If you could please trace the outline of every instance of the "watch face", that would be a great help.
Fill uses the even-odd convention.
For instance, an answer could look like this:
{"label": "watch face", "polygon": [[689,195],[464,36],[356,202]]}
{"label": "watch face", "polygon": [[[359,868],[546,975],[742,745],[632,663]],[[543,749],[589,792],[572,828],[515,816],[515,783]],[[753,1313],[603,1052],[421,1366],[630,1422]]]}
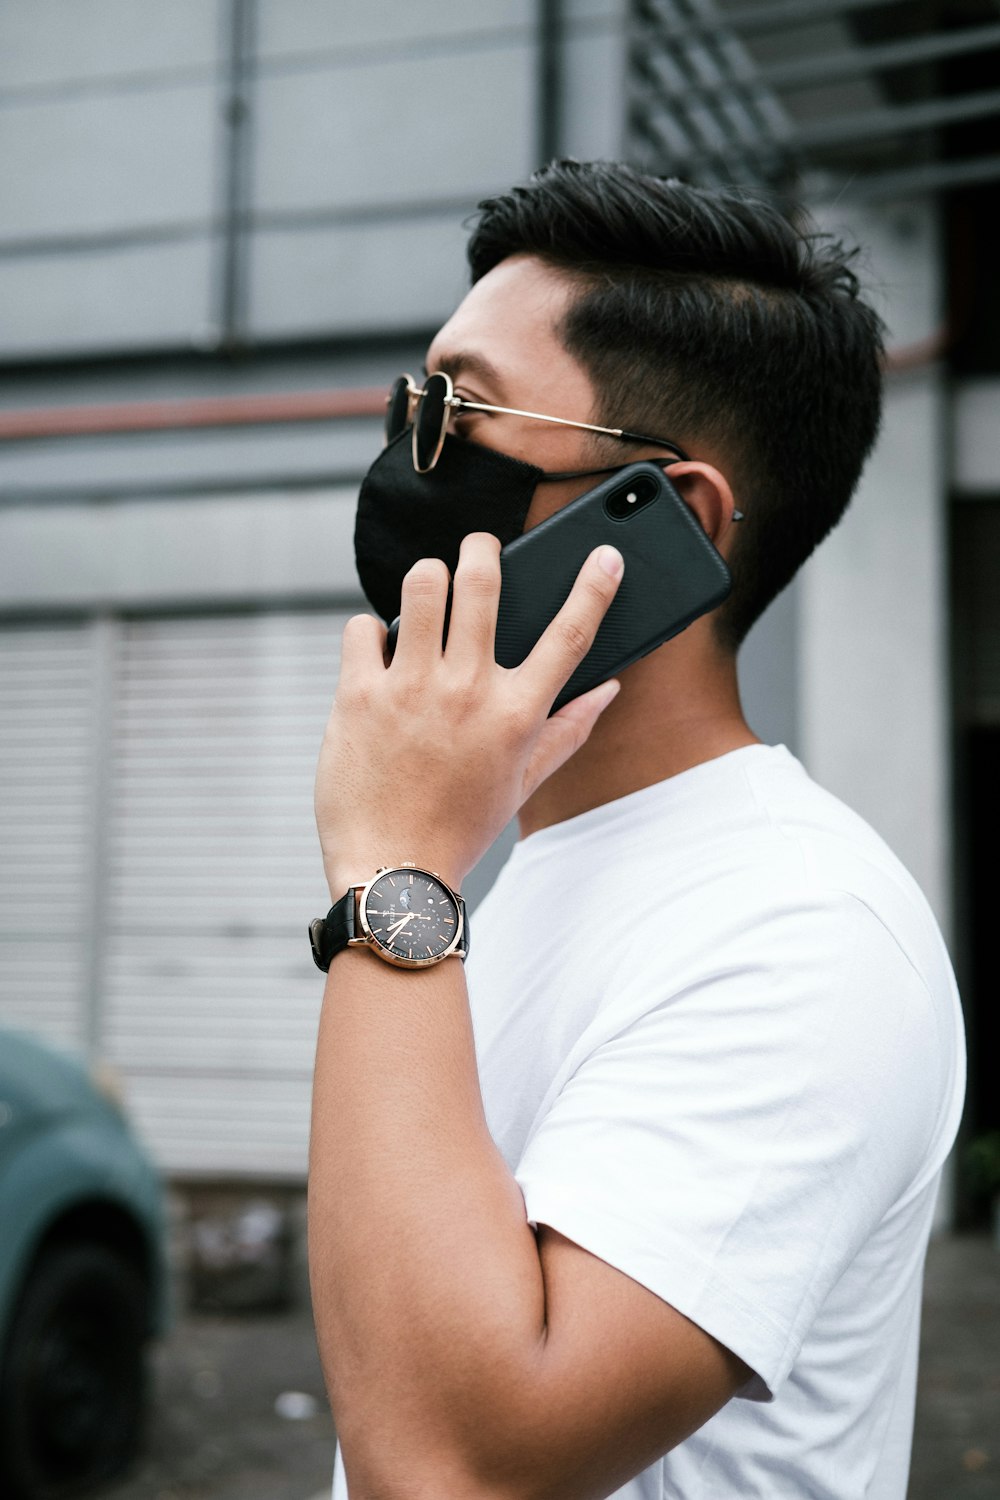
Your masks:
{"label": "watch face", "polygon": [[432,963],[453,947],[460,928],[458,908],[447,888],[430,873],[417,869],[393,869],[379,876],[369,886],[362,908],[363,924],[385,955],[403,966],[416,966]]}

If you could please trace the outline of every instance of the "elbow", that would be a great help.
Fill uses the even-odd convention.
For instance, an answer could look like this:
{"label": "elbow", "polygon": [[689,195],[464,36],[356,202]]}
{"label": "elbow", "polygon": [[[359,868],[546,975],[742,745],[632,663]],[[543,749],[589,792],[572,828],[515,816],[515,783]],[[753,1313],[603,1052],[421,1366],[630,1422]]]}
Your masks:
{"label": "elbow", "polygon": [[351,1500],[534,1500],[542,1492],[532,1480],[533,1456],[537,1461],[540,1436],[545,1446],[536,1364],[493,1333],[478,1344],[469,1336],[460,1354],[434,1360],[426,1347],[424,1363],[341,1371],[341,1379],[328,1381],[334,1417]]}
{"label": "elbow", "polygon": [[497,1412],[483,1417],[472,1429],[466,1413],[440,1411],[430,1414],[425,1407],[413,1421],[401,1420],[397,1405],[396,1420],[390,1422],[368,1419],[344,1423],[333,1411],[351,1500],[538,1500],[542,1492],[531,1482],[515,1432],[508,1430],[507,1441],[499,1442]]}
{"label": "elbow", "polygon": [[378,1454],[349,1452],[341,1444],[350,1500],[515,1500],[513,1492],[508,1488],[472,1471],[469,1465],[453,1453],[440,1449],[433,1452],[395,1452],[384,1447]]}

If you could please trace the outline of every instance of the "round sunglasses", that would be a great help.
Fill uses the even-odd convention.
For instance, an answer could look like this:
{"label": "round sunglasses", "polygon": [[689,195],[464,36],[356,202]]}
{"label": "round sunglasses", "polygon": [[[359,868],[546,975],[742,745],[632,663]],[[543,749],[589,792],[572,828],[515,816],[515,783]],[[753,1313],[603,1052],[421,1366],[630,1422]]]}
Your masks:
{"label": "round sunglasses", "polygon": [[451,377],[444,372],[434,372],[427,376],[422,388],[416,386],[412,376],[404,373],[394,381],[387,396],[385,427],[385,445],[395,441],[412,425],[412,459],[415,470],[420,473],[431,472],[440,457],[450,417],[464,410],[506,414],[563,425],[610,436],[624,441],[635,442],[667,449],[683,461],[690,456],[675,442],[622,429],[610,428],[522,410],[468,401],[455,395]]}

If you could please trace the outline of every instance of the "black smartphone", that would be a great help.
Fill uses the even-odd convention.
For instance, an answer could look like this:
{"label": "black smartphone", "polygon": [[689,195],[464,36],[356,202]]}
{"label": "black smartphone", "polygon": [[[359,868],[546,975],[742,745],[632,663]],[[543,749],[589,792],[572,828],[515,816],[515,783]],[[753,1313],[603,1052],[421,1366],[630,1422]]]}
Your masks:
{"label": "black smartphone", "polygon": [[[571,699],[614,676],[726,600],[732,584],[726,564],[662,468],[644,460],[622,469],[501,549],[501,580],[495,651],[497,663],[512,668],[524,660],[565,601],[585,559],[595,547],[607,542],[618,548],[625,560],[625,574],[589,651],[553,703],[553,712]],[[398,617],[388,629],[387,660],[391,658],[399,623]]]}

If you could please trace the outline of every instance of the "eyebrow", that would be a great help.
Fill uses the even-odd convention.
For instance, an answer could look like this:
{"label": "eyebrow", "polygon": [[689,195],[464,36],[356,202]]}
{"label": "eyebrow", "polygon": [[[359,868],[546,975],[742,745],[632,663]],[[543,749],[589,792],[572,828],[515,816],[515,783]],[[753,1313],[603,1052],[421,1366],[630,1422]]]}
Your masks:
{"label": "eyebrow", "polygon": [[[475,351],[460,351],[446,353],[436,361],[436,370],[447,373],[456,383],[463,374],[475,376],[486,381],[500,399],[504,396],[504,385],[499,370],[486,356]],[[422,371],[426,377],[429,372],[425,364]]]}

